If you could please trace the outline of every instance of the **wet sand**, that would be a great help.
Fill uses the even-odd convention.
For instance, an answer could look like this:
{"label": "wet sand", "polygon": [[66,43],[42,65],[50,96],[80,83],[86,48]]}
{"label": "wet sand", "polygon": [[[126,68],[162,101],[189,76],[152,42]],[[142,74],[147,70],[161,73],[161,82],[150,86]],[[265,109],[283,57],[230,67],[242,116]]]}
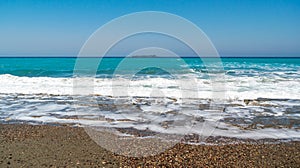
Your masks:
{"label": "wet sand", "polygon": [[141,158],[131,158],[118,155],[104,149],[96,144],[86,133],[83,128],[74,128],[66,126],[40,126],[5,124],[0,124],[0,167],[299,167],[300,163],[300,142],[284,142],[276,144],[265,144],[261,142],[248,144],[236,144],[212,146],[202,145],[193,145],[179,144],[159,155]]}

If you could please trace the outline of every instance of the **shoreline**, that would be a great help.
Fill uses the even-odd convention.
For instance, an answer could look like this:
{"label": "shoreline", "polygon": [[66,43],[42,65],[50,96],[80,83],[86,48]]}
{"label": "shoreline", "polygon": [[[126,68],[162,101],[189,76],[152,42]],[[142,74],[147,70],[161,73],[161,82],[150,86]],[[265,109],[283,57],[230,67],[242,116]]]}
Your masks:
{"label": "shoreline", "polygon": [[193,166],[200,167],[226,166],[245,167],[276,167],[297,167],[300,163],[300,141],[282,142],[272,144],[256,143],[244,143],[220,145],[202,145],[178,144],[162,153],[158,155],[138,158],[127,157],[115,154],[97,145],[87,134],[83,128],[63,126],[37,125],[9,124],[0,124],[0,129],[1,133],[0,138],[1,145],[0,150],[0,167],[65,167],[140,167],[181,167],[189,167]]}

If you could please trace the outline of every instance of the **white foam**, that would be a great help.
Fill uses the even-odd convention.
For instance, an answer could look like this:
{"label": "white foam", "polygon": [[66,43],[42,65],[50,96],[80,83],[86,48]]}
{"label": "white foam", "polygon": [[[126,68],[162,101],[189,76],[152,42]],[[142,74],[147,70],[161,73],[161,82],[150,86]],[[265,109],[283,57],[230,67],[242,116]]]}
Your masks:
{"label": "white foam", "polygon": [[[191,79],[181,79],[180,82],[188,85],[180,88],[180,83],[175,80],[163,78],[155,78],[132,80],[121,78],[115,78],[111,79],[107,78],[101,78],[89,79],[94,81],[94,91],[90,94],[95,94],[117,96],[124,96],[163,97],[188,98],[189,95],[193,98],[209,98],[234,99],[255,99],[260,97],[267,98],[277,98],[300,99],[300,87],[295,87],[300,85],[300,79],[296,78],[292,80],[284,79],[280,78],[276,79],[271,79],[259,77],[234,77],[226,76],[225,81],[213,81],[222,87],[214,88],[211,81],[207,79],[195,79],[196,86],[192,85],[188,87]],[[39,77],[19,77],[7,74],[0,75],[0,93],[40,94],[71,95],[74,93],[73,86],[73,78],[61,78]],[[216,93],[221,93],[219,97]],[[86,86],[82,86],[83,89]],[[199,93],[196,96],[195,93]]]}
{"label": "white foam", "polygon": [[[106,111],[96,106],[89,106],[89,99],[84,98],[83,104],[78,103],[75,108],[73,104],[77,97],[61,96],[35,95],[23,95],[13,94],[1,95],[0,104],[0,121],[5,122],[14,121],[32,123],[50,123],[48,124],[59,123],[86,126],[97,126],[109,128],[126,128],[130,127],[142,130],[147,129],[160,133],[184,135],[192,133],[199,134],[203,136],[210,136],[208,135],[242,138],[259,139],[263,138],[282,139],[287,139],[300,138],[299,130],[296,128],[289,128],[283,127],[289,125],[289,123],[281,123],[281,125],[276,125],[272,128],[266,128],[258,121],[262,117],[271,122],[280,123],[281,119],[298,119],[298,114],[292,113],[283,113],[288,108],[294,107],[295,103],[288,102],[286,106],[280,101],[269,101],[274,107],[268,107],[269,112],[262,110],[267,107],[253,106],[236,106],[226,107],[225,112],[215,109],[199,109],[199,104],[207,104],[209,100],[190,100],[180,105],[174,100],[163,98],[133,98],[120,98],[115,105],[113,104],[114,98],[104,100],[103,104],[111,105]],[[235,124],[246,128],[252,123],[257,124],[258,128],[250,129],[242,129]],[[226,118],[241,119],[245,121],[240,123],[234,121],[230,122],[224,121]],[[167,129],[161,125],[165,122],[171,121]],[[234,101],[234,104],[242,105],[241,101]],[[282,104],[279,108],[274,108],[279,104]],[[276,126],[283,126],[282,128],[276,128]],[[133,102],[140,105],[132,105]]]}

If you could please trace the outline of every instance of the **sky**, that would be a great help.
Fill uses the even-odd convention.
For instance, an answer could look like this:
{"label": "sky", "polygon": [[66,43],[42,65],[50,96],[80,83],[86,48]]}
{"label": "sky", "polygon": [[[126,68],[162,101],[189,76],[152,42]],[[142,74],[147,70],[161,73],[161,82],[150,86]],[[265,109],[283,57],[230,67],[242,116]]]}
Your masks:
{"label": "sky", "polygon": [[[182,17],[192,22],[205,32],[215,46],[221,56],[300,56],[300,0],[215,0],[205,1],[201,0],[197,1],[193,0],[0,0],[0,56],[76,56],[89,36],[101,26],[115,18],[134,12],[149,11],[159,11],[171,13]],[[119,47],[114,54],[121,55],[126,52],[123,47]],[[134,40],[129,40],[126,44],[135,45]],[[170,45],[179,47],[174,43],[170,42]],[[150,40],[149,36],[144,37]],[[187,51],[186,55],[190,55]],[[159,41],[157,36],[156,40]]]}

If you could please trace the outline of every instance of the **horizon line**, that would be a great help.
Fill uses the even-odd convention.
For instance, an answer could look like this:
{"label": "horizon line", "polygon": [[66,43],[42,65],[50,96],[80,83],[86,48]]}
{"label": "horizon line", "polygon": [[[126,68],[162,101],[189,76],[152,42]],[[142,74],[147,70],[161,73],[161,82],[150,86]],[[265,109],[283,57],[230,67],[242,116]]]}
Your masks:
{"label": "horizon line", "polygon": [[[0,55],[0,58],[100,58],[102,57],[96,56],[91,56],[83,57],[67,55],[52,55],[46,56],[48,55],[38,56],[37,55],[35,56],[18,55],[10,56]],[[219,57],[215,56],[205,56],[201,57],[197,56],[184,56],[180,57],[168,56],[147,57],[148,56],[142,57],[137,57],[119,56],[104,56],[104,57],[101,58],[219,58]],[[266,55],[254,56],[237,56],[223,55],[225,56],[220,56],[220,58],[296,58],[300,58],[300,54],[299,56],[270,56]]]}

